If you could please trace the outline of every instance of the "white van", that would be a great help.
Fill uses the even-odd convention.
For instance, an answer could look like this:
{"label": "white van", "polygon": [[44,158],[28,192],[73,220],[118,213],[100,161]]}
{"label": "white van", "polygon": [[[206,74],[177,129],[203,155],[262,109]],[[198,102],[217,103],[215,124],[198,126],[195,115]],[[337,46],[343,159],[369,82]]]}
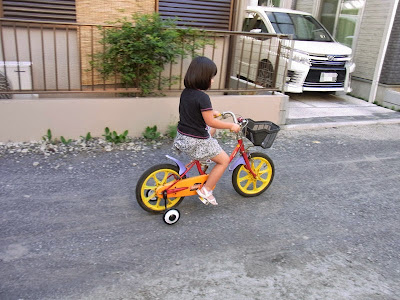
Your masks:
{"label": "white van", "polygon": [[[293,48],[292,55],[287,68],[287,75],[285,79],[284,88],[276,81],[276,85],[286,92],[299,93],[306,91],[350,92],[350,74],[354,71],[355,65],[352,61],[352,49],[335,41],[326,29],[309,13],[272,7],[249,6],[245,14],[242,31],[256,33],[289,34],[293,36]],[[277,62],[282,60],[276,59],[277,52],[274,48],[274,43],[272,39],[266,42],[264,38],[252,37],[241,37],[238,42],[236,50],[237,65],[236,70],[238,78],[244,79],[266,87],[271,87],[274,82],[272,76],[274,68],[278,68],[278,75],[284,72]],[[287,60],[289,56],[282,51],[279,57]]]}

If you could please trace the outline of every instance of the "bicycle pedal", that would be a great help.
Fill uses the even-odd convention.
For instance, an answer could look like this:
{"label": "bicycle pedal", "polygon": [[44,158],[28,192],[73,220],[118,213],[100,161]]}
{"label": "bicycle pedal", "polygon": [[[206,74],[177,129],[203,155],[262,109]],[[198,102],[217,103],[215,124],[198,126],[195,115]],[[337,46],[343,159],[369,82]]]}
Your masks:
{"label": "bicycle pedal", "polygon": [[199,197],[200,200],[203,204],[208,205],[209,203],[207,200],[201,197]]}

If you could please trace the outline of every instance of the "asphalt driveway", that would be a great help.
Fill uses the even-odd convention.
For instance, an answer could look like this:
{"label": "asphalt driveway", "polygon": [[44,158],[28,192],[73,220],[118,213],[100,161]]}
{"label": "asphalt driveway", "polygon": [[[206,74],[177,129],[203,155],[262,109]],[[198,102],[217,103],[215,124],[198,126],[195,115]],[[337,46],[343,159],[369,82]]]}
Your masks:
{"label": "asphalt driveway", "polygon": [[[215,207],[205,206],[194,197],[188,197],[179,207],[183,217],[173,226],[165,226],[160,215],[148,214],[137,205],[134,195],[136,182],[143,171],[153,164],[167,161],[164,155],[170,152],[170,143],[165,143],[156,149],[152,146],[135,151],[116,151],[44,156],[40,155],[7,154],[0,158],[0,299],[265,299],[355,299],[400,299],[400,205],[399,201],[400,157],[400,125],[371,125],[305,130],[282,130],[272,148],[264,151],[273,159],[276,167],[276,176],[269,190],[259,197],[245,199],[233,191],[229,172],[225,174],[215,192],[219,205]],[[229,152],[233,144],[223,146]]]}

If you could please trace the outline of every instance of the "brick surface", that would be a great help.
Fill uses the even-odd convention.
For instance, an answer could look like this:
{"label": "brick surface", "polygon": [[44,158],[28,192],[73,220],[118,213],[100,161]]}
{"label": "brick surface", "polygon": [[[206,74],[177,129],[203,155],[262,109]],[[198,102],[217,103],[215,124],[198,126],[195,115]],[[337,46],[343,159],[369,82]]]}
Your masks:
{"label": "brick surface", "polygon": [[115,1],[99,0],[95,1],[85,0],[76,0],[76,5],[77,23],[92,23],[96,24],[115,21],[115,20],[123,17],[132,15],[134,13],[151,13],[155,11],[155,0],[119,0]]}
{"label": "brick surface", "polygon": [[[107,24],[107,22],[113,22],[124,17],[130,18],[131,15],[135,13],[141,13],[146,14],[155,12],[155,0],[121,0],[113,1],[99,0],[95,1],[85,0],[76,0],[76,8],[77,22],[85,24]],[[90,63],[92,54],[102,51],[102,45],[98,42],[101,38],[101,33],[96,27],[86,26],[80,28],[79,33],[81,46],[82,82],[83,85],[99,84],[105,84],[102,76],[95,71],[92,70]],[[112,78],[105,83],[112,84],[115,82],[115,78]]]}

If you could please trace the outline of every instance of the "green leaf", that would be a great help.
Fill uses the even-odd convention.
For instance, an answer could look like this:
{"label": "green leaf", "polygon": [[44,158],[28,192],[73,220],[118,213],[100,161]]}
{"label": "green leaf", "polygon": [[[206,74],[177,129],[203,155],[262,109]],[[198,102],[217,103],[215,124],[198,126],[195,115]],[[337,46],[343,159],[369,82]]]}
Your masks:
{"label": "green leaf", "polygon": [[89,141],[92,137],[91,138],[91,134],[92,133],[88,132],[85,139],[87,141]]}

